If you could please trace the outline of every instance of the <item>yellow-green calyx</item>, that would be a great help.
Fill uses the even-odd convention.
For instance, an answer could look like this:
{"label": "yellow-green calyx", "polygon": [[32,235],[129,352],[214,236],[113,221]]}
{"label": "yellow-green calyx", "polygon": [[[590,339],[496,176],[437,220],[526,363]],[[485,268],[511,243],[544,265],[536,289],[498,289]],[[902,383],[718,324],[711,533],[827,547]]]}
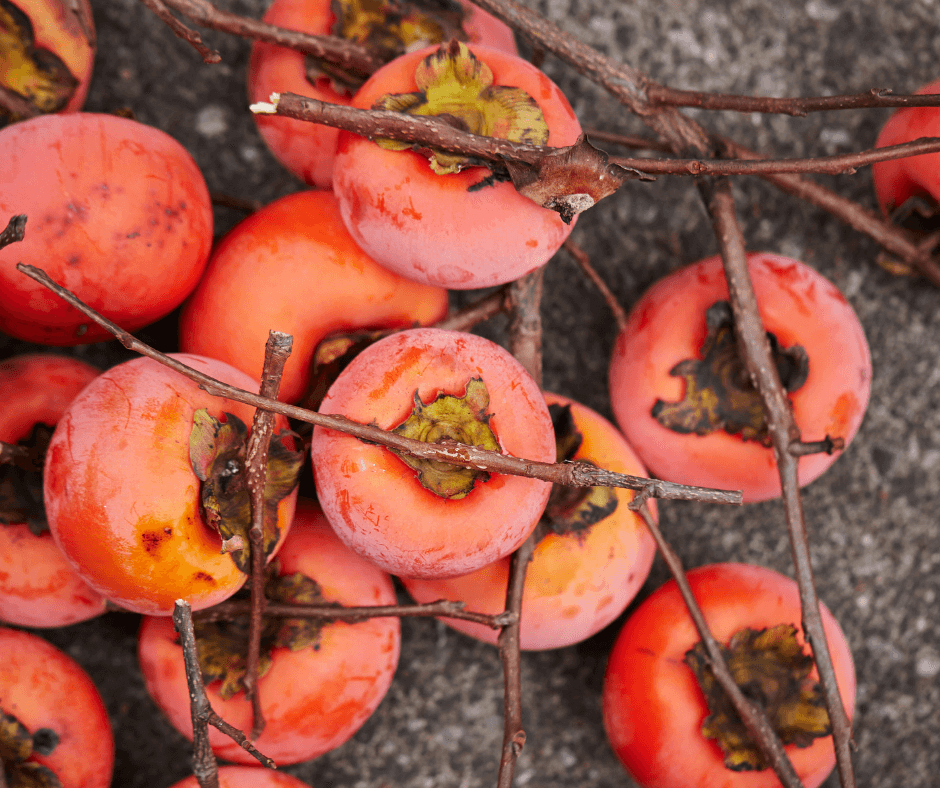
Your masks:
{"label": "yellow-green calyx", "polygon": [[[544,145],[548,138],[548,128],[541,110],[535,100],[521,88],[495,85],[492,71],[486,64],[476,58],[466,45],[455,39],[421,61],[414,74],[418,92],[383,96],[374,103],[372,109],[395,111],[424,117],[433,116],[441,117],[454,127],[474,134],[536,145]],[[474,162],[461,155],[430,151],[430,165],[437,174],[455,173]],[[391,150],[403,150],[413,147],[410,143],[378,138],[378,145]]]}
{"label": "yellow-green calyx", "polygon": [[[244,423],[234,415],[225,413],[225,421],[216,420],[204,408],[195,412],[190,437],[190,462],[194,472],[202,483],[200,495],[203,512],[208,522],[220,535],[223,541],[223,552],[228,552],[238,568],[247,574],[250,570],[249,532],[252,521],[250,495],[246,478],[245,454],[248,430]],[[288,448],[284,443],[285,434],[276,434],[269,445],[264,494],[263,544],[266,556],[272,552],[280,537],[277,513],[278,503],[290,494],[297,484],[304,457],[303,451]]]}
{"label": "yellow-green calyx", "polygon": [[[25,99],[37,113],[53,113],[63,108],[77,87],[78,82],[58,56],[48,50],[35,45],[32,25],[29,18],[8,0],[0,0],[0,85]],[[0,110],[0,125],[22,119],[16,115]]]}
{"label": "yellow-green calyx", "polygon": [[[414,396],[414,408],[411,415],[393,431],[401,436],[428,443],[439,443],[453,441],[493,451],[500,451],[500,446],[488,423],[493,414],[486,413],[489,403],[488,391],[481,378],[474,378],[467,382],[463,397],[440,394],[429,404],[423,404],[416,390]],[[440,461],[420,458],[391,449],[400,459],[417,472],[418,481],[431,492],[448,499],[461,499],[471,492],[478,480],[484,482],[490,477],[486,471],[454,465]]]}
{"label": "yellow-green calyx", "polygon": [[459,3],[436,0],[415,0],[400,2],[388,0],[334,0],[333,6],[337,19],[333,29],[333,34],[373,49],[389,59],[417,47],[440,43],[446,39],[455,38],[465,40],[467,35],[463,27],[466,12]]}
{"label": "yellow-green calyx", "polygon": [[[719,430],[769,446],[770,442],[763,403],[747,372],[738,350],[734,321],[730,305],[727,301],[718,301],[706,311],[707,335],[701,350],[702,359],[688,359],[681,361],[670,370],[670,375],[685,378],[686,386],[683,400],[673,403],[657,400],[650,414],[664,426],[678,433],[704,435]],[[783,348],[773,333],[767,332],[773,358],[782,383],[788,392],[794,392],[805,383],[808,375],[809,361],[805,349],[799,345]]]}
{"label": "yellow-green calyx", "polygon": [[[831,731],[821,687],[810,675],[814,662],[797,638],[797,629],[788,623],[761,630],[745,628],[734,634],[723,652],[732,676],[750,700],[761,707],[783,744],[807,747],[817,738],[830,735]],[[735,771],[763,770],[769,767],[750,737],[727,696],[718,684],[708,663],[704,644],[698,643],[685,655],[685,661],[693,671],[711,712],[702,724],[702,734],[707,738],[716,740],[723,751],[725,767]]]}
{"label": "yellow-green calyx", "polygon": [[0,758],[5,784],[10,788],[62,788],[62,784],[55,773],[47,767],[29,759],[35,755],[49,756],[59,743],[59,735],[50,728],[41,728],[32,733],[13,715],[0,711]]}

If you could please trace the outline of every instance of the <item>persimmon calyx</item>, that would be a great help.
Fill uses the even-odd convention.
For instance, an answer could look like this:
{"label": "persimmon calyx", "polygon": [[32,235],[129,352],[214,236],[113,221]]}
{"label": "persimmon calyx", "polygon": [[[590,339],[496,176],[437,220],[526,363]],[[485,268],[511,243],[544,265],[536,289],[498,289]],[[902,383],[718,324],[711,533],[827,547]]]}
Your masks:
{"label": "persimmon calyx", "polygon": [[[441,393],[431,403],[423,404],[416,389],[414,396],[414,407],[410,416],[392,431],[405,437],[428,443],[452,441],[494,451],[502,450],[489,425],[492,414],[486,412],[489,405],[489,393],[482,378],[472,378],[466,383],[464,395],[460,397]],[[424,459],[391,449],[404,463],[417,472],[417,480],[428,490],[447,499],[461,499],[470,493],[478,481],[487,482],[490,473],[474,468],[466,468],[434,460]]]}
{"label": "persimmon calyx", "polygon": [[[36,115],[56,112],[64,107],[78,86],[79,82],[59,57],[51,51],[35,45],[33,27],[29,17],[8,0],[0,0],[0,86],[22,97]],[[0,108],[0,126],[23,119],[28,116],[9,108]]]}
{"label": "persimmon calyx", "polygon": [[380,339],[393,333],[396,329],[381,329],[371,330],[365,329],[360,331],[342,332],[329,335],[318,344],[314,353],[311,368],[310,383],[302,405],[311,410],[318,410],[330,387],[345,367],[364,349]]}
{"label": "persimmon calyx", "polygon": [[[384,95],[373,104],[372,110],[386,110],[426,117],[435,116],[447,121],[457,128],[474,134],[534,145],[545,145],[549,135],[547,123],[537,102],[521,88],[495,85],[492,70],[475,56],[464,43],[454,39],[420,61],[415,73],[415,82],[419,90],[413,93]],[[419,148],[428,155],[431,169],[438,174],[451,174],[478,163],[464,156]],[[385,149],[402,150],[415,148],[411,143],[380,138],[375,142]]]}
{"label": "persimmon calyx", "polygon": [[[193,621],[200,667],[205,683],[220,681],[219,694],[226,700],[244,690],[243,680],[246,674],[249,637],[249,622],[247,618],[214,621],[197,618]],[[259,679],[271,668],[273,648],[287,648],[293,651],[318,647],[324,620],[316,618],[280,618],[266,617],[262,629],[258,668]],[[322,605],[327,604],[316,581],[301,573],[279,576],[276,559],[266,570],[265,597],[272,602],[302,605]],[[242,589],[232,599],[250,599],[250,591]]]}
{"label": "persimmon calyx", "polygon": [[0,464],[0,525],[26,523],[36,536],[48,530],[43,497],[43,479],[42,472],[45,456],[54,428],[38,421],[33,427],[29,436],[16,444],[18,451],[10,463]]}
{"label": "persimmon calyx", "polygon": [[0,710],[0,758],[7,787],[12,788],[62,788],[62,784],[55,773],[47,767],[29,759],[35,754],[46,756],[50,755],[59,743],[59,735],[50,728],[41,728],[32,733],[13,715]]}
{"label": "persimmon calyx", "polygon": [[[210,526],[218,532],[223,541],[223,552],[228,552],[237,567],[247,574],[250,570],[250,551],[249,532],[252,520],[251,515],[250,493],[247,485],[245,456],[248,432],[246,425],[236,415],[225,413],[225,422],[212,417],[205,408],[195,411],[190,438],[190,461],[194,472],[201,482],[200,499],[204,515]],[[282,432],[273,437],[269,447],[264,497],[263,544],[266,556],[271,554],[280,537],[277,513],[278,504],[293,491],[298,482],[303,460],[303,451],[286,448],[284,441],[286,434]]]}
{"label": "persimmon calyx", "polygon": [[[802,643],[798,640],[796,627],[790,624],[781,624],[773,627],[758,630],[744,628],[735,633],[723,651],[729,670],[737,685],[764,710],[772,727],[784,745],[790,744],[803,748],[808,747],[817,738],[830,735],[831,729],[821,686],[810,675],[814,665],[812,656],[804,652]],[[725,767],[735,771],[765,770],[768,765],[747,732],[726,693],[722,690],[709,666],[705,646],[700,642],[686,653],[685,662],[691,668],[704,695],[711,713],[702,724],[702,734],[707,738],[716,740],[723,752]]]}
{"label": "persimmon calyx", "polygon": [[[603,487],[577,488],[554,484],[546,507],[538,526],[539,539],[552,532],[559,535],[572,534],[584,535],[593,526],[613,514],[618,507],[618,498],[613,488]],[[583,442],[583,434],[578,430],[571,413],[571,406],[552,403],[549,407],[556,438],[556,462],[562,463],[574,459]]]}
{"label": "persimmon calyx", "polygon": [[[732,310],[728,301],[717,301],[706,312],[707,334],[701,350],[702,359],[686,359],[676,364],[669,372],[671,376],[684,378],[686,383],[684,399],[674,404],[657,399],[650,413],[663,426],[678,433],[704,435],[719,430],[770,446],[766,416],[760,395],[750,379],[738,349]],[[782,383],[787,392],[795,392],[807,381],[810,361],[805,349],[799,345],[783,348],[773,333],[767,332],[773,359]]]}

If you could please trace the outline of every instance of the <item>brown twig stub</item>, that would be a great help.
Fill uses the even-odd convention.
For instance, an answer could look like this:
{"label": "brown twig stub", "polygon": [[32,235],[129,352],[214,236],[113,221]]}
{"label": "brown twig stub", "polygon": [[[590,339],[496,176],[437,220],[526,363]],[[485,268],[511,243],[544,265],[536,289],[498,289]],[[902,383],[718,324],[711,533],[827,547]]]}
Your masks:
{"label": "brown twig stub", "polygon": [[176,36],[190,44],[197,52],[206,64],[221,63],[221,56],[217,50],[210,49],[204,42],[200,34],[178,20],[171,12],[169,7],[161,0],[141,0],[141,2],[161,19],[173,32]]}
{"label": "brown twig stub", "polygon": [[11,217],[6,227],[0,233],[0,249],[13,243],[20,242],[25,238],[25,228],[27,220],[27,215],[23,214],[19,214]]}

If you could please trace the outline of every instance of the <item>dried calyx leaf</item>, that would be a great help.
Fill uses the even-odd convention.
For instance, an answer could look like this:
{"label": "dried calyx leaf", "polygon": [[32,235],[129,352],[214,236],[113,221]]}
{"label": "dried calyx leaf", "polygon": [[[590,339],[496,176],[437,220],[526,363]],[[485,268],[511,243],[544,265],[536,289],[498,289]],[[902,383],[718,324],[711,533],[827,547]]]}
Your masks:
{"label": "dried calyx leaf", "polygon": [[42,474],[45,456],[54,428],[43,423],[35,423],[29,436],[15,444],[23,451],[17,453],[12,463],[0,465],[0,525],[27,523],[34,534],[38,535],[48,530],[43,499],[43,478]]}
{"label": "dried calyx leaf", "polygon": [[[9,0],[0,0],[0,85],[26,100],[36,114],[55,113],[63,108],[78,86],[78,81],[58,56],[46,49],[35,45],[33,26],[28,16]],[[24,118],[20,114],[0,108],[0,127]]]}
{"label": "dried calyx leaf", "polygon": [[[925,241],[932,236],[932,253],[936,254],[940,245],[940,204],[928,193],[920,193],[909,198],[891,211],[890,220],[893,225],[900,227],[914,234],[918,240]],[[902,276],[914,276],[917,270],[909,264],[904,262],[882,250],[875,261],[890,274]]]}
{"label": "dried calyx leaf", "polygon": [[[821,686],[810,675],[814,664],[811,656],[805,653],[794,625],[783,624],[759,630],[744,628],[734,634],[723,653],[732,676],[749,700],[763,709],[772,727],[784,745],[809,746],[817,738],[830,735],[831,731]],[[721,688],[708,664],[707,651],[702,643],[698,643],[685,654],[685,661],[693,671],[711,712],[702,724],[702,733],[706,738],[715,739],[722,748],[726,768],[736,771],[762,770],[769,767],[751,739],[727,695]]]}
{"label": "dried calyx leaf", "polygon": [[378,329],[336,333],[325,338],[318,344],[313,357],[310,385],[302,403],[303,407],[312,410],[318,410],[329,388],[347,365],[363,350],[376,341],[393,333],[395,329]]}
{"label": "dried calyx leaf", "polygon": [[62,784],[54,772],[47,767],[29,759],[36,755],[47,756],[53,752],[60,740],[56,732],[48,728],[41,728],[32,733],[13,715],[0,711],[0,759],[7,788],[62,788]]}
{"label": "dried calyx leaf", "polygon": [[542,207],[558,212],[565,223],[570,223],[575,216],[593,206],[600,200],[617,191],[626,180],[635,179],[651,181],[656,179],[637,170],[609,163],[608,154],[594,147],[583,133],[574,145],[545,155],[534,164],[506,161],[505,165],[516,190]]}
{"label": "dried calyx leaf", "polygon": [[[463,397],[440,393],[430,404],[423,404],[416,389],[414,396],[414,406],[411,416],[392,431],[402,436],[428,443],[441,443],[453,441],[493,451],[501,451],[497,440],[489,425],[492,414],[485,412],[489,405],[489,392],[481,378],[473,378],[467,382]],[[419,458],[405,453],[389,449],[417,473],[418,481],[431,492],[448,499],[461,499],[471,492],[478,481],[485,482],[490,477],[486,471],[462,467],[439,461]]]}
{"label": "dried calyx leaf", "polygon": [[[218,532],[223,541],[223,552],[228,552],[239,569],[247,574],[250,570],[249,531],[251,527],[250,493],[247,485],[245,457],[248,430],[244,423],[234,415],[225,413],[225,421],[216,420],[203,408],[194,414],[190,440],[190,460],[193,470],[202,483],[200,493],[202,507],[207,523]],[[303,462],[303,451],[290,448],[285,444],[292,434],[283,432],[273,436],[269,447],[264,499],[263,544],[266,555],[270,555],[280,536],[277,514],[278,503],[295,489]]]}
{"label": "dried calyx leaf", "polygon": [[[492,70],[474,55],[465,44],[453,39],[420,62],[415,73],[415,82],[419,89],[416,93],[386,95],[376,101],[371,109],[394,111],[424,117],[436,117],[461,130],[479,135],[542,146],[548,140],[548,128],[539,105],[528,93],[517,87],[495,85]],[[416,147],[410,143],[381,138],[376,140],[377,144],[391,150],[417,149],[428,155],[431,168],[438,174],[450,174],[479,163],[464,156]]]}
{"label": "dried calyx leaf", "polygon": [[[550,533],[584,535],[593,526],[613,514],[617,510],[618,498],[613,488],[603,487],[577,488],[554,484],[547,505],[538,526],[539,539]],[[571,406],[552,403],[549,407],[556,438],[556,462],[568,462],[576,457],[583,441],[583,434],[578,430],[571,413]]]}
{"label": "dried calyx leaf", "polygon": [[[248,617],[226,621],[203,621],[196,616],[194,629],[200,666],[205,683],[220,681],[219,693],[226,700],[244,690],[243,680],[246,672],[249,637]],[[324,620],[315,618],[266,618],[262,631],[258,671],[259,679],[271,668],[273,648],[288,648],[293,651],[309,648],[318,649]],[[327,604],[316,581],[300,573],[280,576],[275,560],[266,571],[265,596],[271,602],[304,605],[320,605]],[[243,589],[233,599],[250,599],[250,591]]]}
{"label": "dried calyx leaf", "polygon": [[[739,354],[732,311],[728,301],[718,301],[706,310],[707,334],[701,350],[701,359],[685,359],[670,369],[670,375],[684,378],[686,382],[685,396],[680,402],[668,403],[658,399],[650,412],[662,425],[678,433],[705,435],[720,429],[728,433],[769,446],[770,442],[763,403]],[[808,375],[809,359],[803,346],[782,347],[774,334],[767,332],[775,365],[784,388],[789,392],[797,391],[805,382]]]}

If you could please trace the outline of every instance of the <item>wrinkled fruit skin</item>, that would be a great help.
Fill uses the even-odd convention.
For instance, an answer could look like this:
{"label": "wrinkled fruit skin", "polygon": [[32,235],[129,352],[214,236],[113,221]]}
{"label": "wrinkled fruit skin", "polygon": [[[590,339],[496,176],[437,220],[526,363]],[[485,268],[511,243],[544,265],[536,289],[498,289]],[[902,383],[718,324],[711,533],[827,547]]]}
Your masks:
{"label": "wrinkled fruit skin", "polygon": [[15,717],[32,733],[43,728],[52,729],[60,740],[48,756],[34,754],[30,759],[54,771],[64,788],[106,788],[110,785],[114,761],[114,741],[107,710],[92,680],[73,659],[41,638],[26,632],[0,627],[0,711]]}
{"label": "wrinkled fruit skin", "polygon": [[341,222],[335,198],[330,192],[307,191],[281,198],[241,222],[224,237],[213,252],[206,273],[181,313],[181,349],[219,359],[259,378],[263,368],[265,343],[271,328],[293,335],[293,350],[285,366],[279,396],[282,401],[297,402],[305,392],[309,383],[312,357],[317,346],[329,333],[365,328],[401,328],[435,322],[447,314],[448,296],[445,290],[411,282],[381,267],[358,248]]}
{"label": "wrinkled fruit skin", "polygon": [[[494,473],[462,499],[445,499],[421,486],[413,470],[384,447],[369,445],[339,432],[316,427],[311,448],[318,498],[335,531],[352,549],[393,574],[410,577],[438,578],[469,573],[514,551],[535,527],[551,490],[548,482]],[[427,328],[409,330],[383,339],[361,352],[334,382],[319,412],[342,415],[362,423],[393,430],[410,415],[416,389],[423,403],[431,402],[439,393],[462,396],[469,378],[481,376],[489,392],[490,425],[504,453],[544,462],[555,462],[554,432],[544,399],[535,382],[506,350],[479,336]]]}
{"label": "wrinkled fruit skin", "polygon": [[[339,129],[288,118],[254,113],[253,118],[264,141],[280,163],[308,185],[331,190]],[[306,76],[306,57],[301,53],[288,48],[257,41],[252,47],[248,73],[248,95],[250,103],[270,101],[271,92],[292,93],[317,99],[331,104],[350,105],[351,95],[337,91],[324,76],[311,83]],[[335,19],[329,0],[275,0],[264,14],[266,23],[314,35],[329,35]],[[512,54],[517,52],[511,29],[477,7],[461,2],[468,8],[469,17],[465,24],[473,42],[482,43]]]}
{"label": "wrinkled fruit skin", "polygon": [[[911,197],[919,195],[929,195],[933,201],[940,201],[940,152],[876,163],[872,165],[872,173],[876,194],[883,211],[889,215]],[[875,144],[878,148],[910,142],[920,138],[940,136],[940,109],[923,107],[901,108],[893,113],[881,130]],[[940,93],[940,78],[918,89],[917,94]]]}
{"label": "wrinkled fruit skin", "polygon": [[[657,399],[672,403],[683,399],[686,381],[668,373],[679,361],[698,358],[706,335],[705,310],[715,302],[729,298],[720,258],[716,256],[698,262],[660,280],[644,294],[631,311],[626,328],[618,336],[610,367],[610,396],[617,423],[653,475],[678,483],[743,491],[745,502],[768,500],[782,494],[772,449],[719,430],[704,436],[678,433],[663,426],[650,414]],[[823,440],[827,436],[843,438],[847,446],[859,428],[869,399],[872,372],[870,354],[864,332],[851,306],[830,282],[801,262],[775,254],[750,253],[748,263],[763,324],[786,347],[802,345],[809,355],[809,375],[804,385],[788,395],[803,441]],[[799,458],[799,484],[806,485],[822,474],[841,453],[819,453]]]}
{"label": "wrinkled fruit skin", "polygon": [[[343,744],[363,725],[385,696],[397,667],[400,645],[400,621],[389,616],[355,623],[327,622],[320,634],[319,648],[274,648],[271,669],[259,679],[258,686],[266,728],[254,742],[258,749],[281,766],[313,759]],[[297,518],[278,558],[280,575],[299,572],[316,581],[326,602],[352,606],[396,604],[396,597],[390,577],[346,548],[334,534],[319,509],[310,502],[300,502],[297,508]],[[170,618],[145,618],[140,632],[138,653],[147,688],[170,722],[187,737],[192,738],[190,706],[182,654]],[[220,696],[217,681],[206,688],[213,709],[237,728],[248,732],[252,726],[251,704],[242,692],[226,700]],[[209,732],[210,742],[217,756],[246,765],[257,761],[229,738],[213,728]]]}
{"label": "wrinkled fruit skin", "polygon": [[[105,599],[80,578],[55,543],[50,530],[35,535],[26,523],[4,525],[0,522],[0,620],[20,626],[43,628],[65,626],[92,618],[105,612]],[[56,355],[28,354],[13,357],[0,363],[0,389],[3,393],[4,407],[0,409],[0,440],[13,444],[27,436],[36,422],[53,426],[77,394],[100,373],[98,369],[77,359]]]}
{"label": "wrinkled fruit skin", "polygon": [[[674,581],[669,581],[638,606],[620,633],[609,658],[603,693],[604,722],[612,747],[631,775],[644,788],[687,788],[691,786],[721,786],[725,788],[776,788],[781,784],[772,771],[731,771],[724,766],[720,745],[703,737],[699,729],[710,712],[691,669],[683,661],[686,652],[700,639]],[[781,624],[793,624],[802,634],[799,594],[796,582],[771,570],[757,566],[730,563],[699,567],[687,573],[689,584],[718,643],[727,644],[733,634],[744,627],[762,629]],[[853,715],[856,683],[853,661],[843,632],[825,605],[821,605],[822,620],[842,700],[850,719]],[[806,788],[817,788],[834,768],[835,758],[831,735],[817,739],[807,748],[786,745],[787,752]]]}
{"label": "wrinkled fruit skin", "polygon": [[[199,502],[200,483],[190,464],[189,439],[195,410],[205,408],[218,419],[226,411],[251,426],[254,408],[206,393],[193,381],[153,360],[139,357],[105,371],[75,399],[60,420],[49,447],[45,471],[44,494],[49,524],[57,543],[82,577],[102,594],[128,610],[151,615],[171,615],[176,599],[186,599],[195,611],[215,604],[233,595],[247,579],[230,557],[220,552],[221,538],[205,522]],[[221,381],[257,393],[258,382],[222,362],[186,354],[172,354],[175,359]],[[297,490],[279,503],[278,518],[283,540],[292,518]],[[276,418],[275,433],[286,428],[286,418]]]}
{"label": "wrinkled fruit skin", "polygon": [[[219,766],[219,788],[309,788],[308,784],[288,774],[258,766]],[[195,776],[191,775],[174,784],[171,788],[199,788],[199,784]]]}
{"label": "wrinkled fruit skin", "polygon": [[[466,191],[490,173],[485,168],[471,167],[452,175],[437,175],[431,170],[426,157],[415,152],[387,150],[362,137],[346,132],[340,133],[333,185],[345,224],[358,244],[379,263],[413,280],[454,289],[480,288],[510,282],[548,262],[575,226],[565,224],[556,212],[545,209],[518,193],[510,182],[503,182],[472,192]],[[549,128],[548,146],[559,147],[574,144],[582,130],[566,98],[544,73],[522,59],[480,45],[469,49],[492,70],[496,84],[522,88],[539,104]],[[367,110],[384,94],[413,93],[417,88],[413,75],[419,62],[437,48],[431,47],[401,56],[377,71],[356,94],[351,105]]]}
{"label": "wrinkled fruit skin", "polygon": [[[523,597],[520,642],[524,650],[561,648],[584,640],[611,623],[628,605],[647,578],[655,552],[655,544],[640,516],[627,508],[635,492],[616,487],[617,510],[585,531],[566,534],[549,533],[538,542],[527,570]],[[468,575],[442,580],[401,579],[414,600],[425,604],[439,599],[464,600],[473,611],[495,614],[505,609],[510,560],[508,556]],[[584,442],[573,459],[588,461],[607,470],[638,476],[647,476],[641,461],[614,426],[595,411],[558,395],[545,393],[548,404],[570,405],[577,429],[584,435]],[[443,618],[454,629],[495,645],[499,631],[468,621]]]}
{"label": "wrinkled fruit skin", "polygon": [[0,249],[0,330],[23,340],[53,345],[73,345],[112,337],[46,288],[15,269],[18,262],[37,266],[91,307],[130,332],[147,325],[175,309],[195,287],[205,267],[212,240],[212,212],[207,186],[194,160],[180,144],[160,130],[117,116],[84,113],[41,116],[0,130],[0,147],[4,152],[4,168],[0,186],[0,216],[28,215],[24,241]]}

